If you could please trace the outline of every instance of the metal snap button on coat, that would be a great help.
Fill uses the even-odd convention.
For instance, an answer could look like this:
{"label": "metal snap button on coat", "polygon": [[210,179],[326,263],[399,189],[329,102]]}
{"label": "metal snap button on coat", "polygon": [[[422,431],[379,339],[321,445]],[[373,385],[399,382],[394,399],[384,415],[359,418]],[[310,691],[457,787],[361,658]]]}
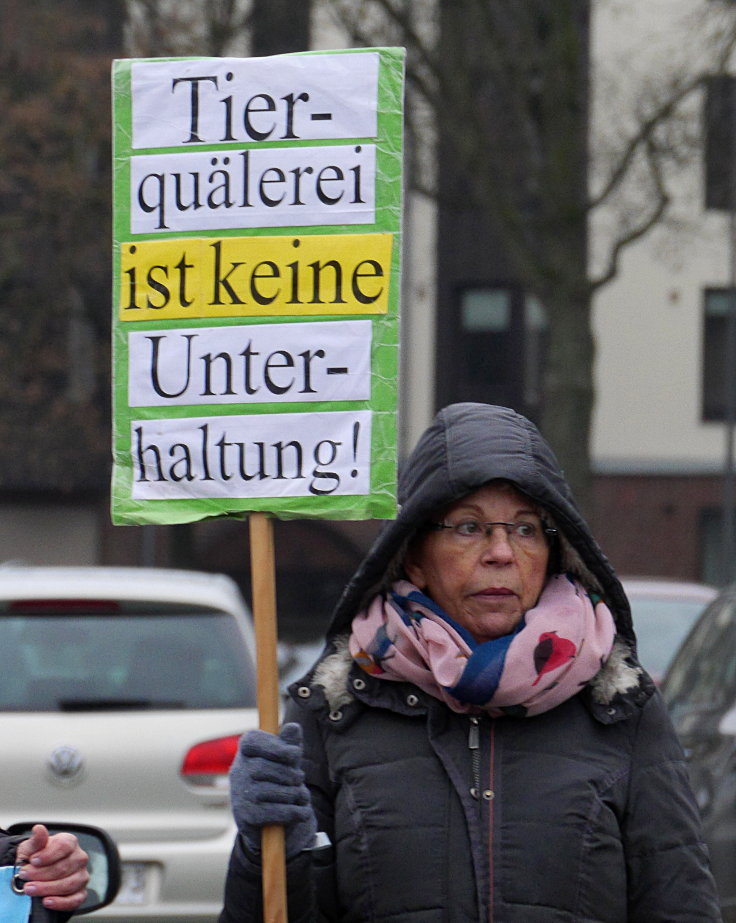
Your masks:
{"label": "metal snap button on coat", "polygon": [[307,686],[300,686],[297,690],[297,694],[299,697],[306,698],[311,695],[311,689]]}
{"label": "metal snap button on coat", "polygon": [[342,711],[338,709],[330,712],[329,717],[330,720],[335,722],[340,720],[342,717]]}
{"label": "metal snap button on coat", "polygon": [[409,706],[414,707],[419,704],[419,697],[414,694],[409,694],[406,698],[406,702]]}
{"label": "metal snap button on coat", "polygon": [[353,681],[353,686],[356,690],[361,691],[365,689],[366,685],[365,681],[361,678],[355,678]]}
{"label": "metal snap button on coat", "polygon": [[491,800],[495,797],[495,793],[491,790],[484,790],[483,793],[483,799],[489,801]]}

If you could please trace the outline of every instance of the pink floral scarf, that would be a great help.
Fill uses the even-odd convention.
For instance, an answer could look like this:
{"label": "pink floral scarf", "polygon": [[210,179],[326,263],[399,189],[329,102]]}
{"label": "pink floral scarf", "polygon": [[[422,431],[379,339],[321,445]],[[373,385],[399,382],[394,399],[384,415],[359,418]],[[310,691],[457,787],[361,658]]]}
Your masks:
{"label": "pink floral scarf", "polygon": [[387,595],[377,596],[353,621],[349,645],[352,656],[365,671],[386,680],[409,681],[462,714],[484,712],[494,716],[507,714],[530,717],[551,709],[575,695],[596,674],[611,652],[615,633],[614,619],[606,605],[598,597],[591,597],[578,581],[565,574],[550,578],[535,607],[528,611],[513,634],[482,643],[477,643],[467,631],[407,580],[397,581]]}

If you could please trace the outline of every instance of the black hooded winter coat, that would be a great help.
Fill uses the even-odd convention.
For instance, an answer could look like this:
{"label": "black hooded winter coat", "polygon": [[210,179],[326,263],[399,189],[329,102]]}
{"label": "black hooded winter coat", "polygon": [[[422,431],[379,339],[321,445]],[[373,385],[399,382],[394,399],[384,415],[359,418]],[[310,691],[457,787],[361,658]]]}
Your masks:
{"label": "black hooded winter coat", "polygon": [[[441,410],[407,462],[400,481],[398,518],[386,526],[346,589],[334,614],[324,653],[304,679],[293,685],[286,718],[301,723],[305,738],[304,766],[320,830],[328,835],[332,846],[302,853],[288,864],[289,923],[637,923],[716,923],[721,917],[682,756],[658,692],[637,661],[629,607],[620,583],[578,511],[555,458],[533,424],[509,409],[479,404],[457,404]],[[439,509],[494,479],[508,479],[549,513],[561,534],[561,566],[603,595],[615,617],[618,635],[613,653],[598,675],[576,696],[538,717],[493,719],[457,714],[416,687],[367,675],[350,660],[346,644],[352,618],[369,599],[396,576],[407,541]],[[261,923],[260,868],[237,841],[231,859],[221,923]]]}

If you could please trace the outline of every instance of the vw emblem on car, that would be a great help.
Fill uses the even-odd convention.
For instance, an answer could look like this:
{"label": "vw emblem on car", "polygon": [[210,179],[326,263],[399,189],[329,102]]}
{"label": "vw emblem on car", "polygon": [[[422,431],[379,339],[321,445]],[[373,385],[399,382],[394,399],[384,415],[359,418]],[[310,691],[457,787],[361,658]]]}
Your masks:
{"label": "vw emblem on car", "polygon": [[84,762],[80,752],[71,746],[63,745],[54,749],[48,760],[49,775],[51,780],[57,784],[66,786],[77,784],[81,781],[83,776]]}

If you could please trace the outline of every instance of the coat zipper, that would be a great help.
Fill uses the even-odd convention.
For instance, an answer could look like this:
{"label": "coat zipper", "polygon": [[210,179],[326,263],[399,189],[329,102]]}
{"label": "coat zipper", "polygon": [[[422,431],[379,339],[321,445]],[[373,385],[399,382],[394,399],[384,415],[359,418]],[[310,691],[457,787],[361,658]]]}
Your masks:
{"label": "coat zipper", "polygon": [[472,770],[472,786],[470,789],[470,794],[475,800],[479,800],[480,796],[480,763],[479,734],[479,718],[471,715],[470,720],[469,736],[468,745],[471,752]]}
{"label": "coat zipper", "polygon": [[468,747],[471,754],[472,776],[472,785],[470,789],[470,794],[476,801],[480,801],[481,797],[489,803],[488,820],[489,825],[488,840],[489,882],[488,917],[488,923],[493,923],[493,892],[494,888],[493,875],[493,807],[492,803],[495,796],[493,788],[494,768],[494,725],[491,723],[489,738],[490,749],[489,770],[489,788],[481,792],[480,718],[471,715],[468,739]]}
{"label": "coat zipper", "polygon": [[495,722],[491,720],[489,735],[489,773],[488,778],[489,788],[484,794],[488,801],[488,822],[489,826],[488,841],[489,887],[488,923],[493,923],[494,893],[494,871],[493,850],[494,812],[495,786],[494,776],[495,770]]}

